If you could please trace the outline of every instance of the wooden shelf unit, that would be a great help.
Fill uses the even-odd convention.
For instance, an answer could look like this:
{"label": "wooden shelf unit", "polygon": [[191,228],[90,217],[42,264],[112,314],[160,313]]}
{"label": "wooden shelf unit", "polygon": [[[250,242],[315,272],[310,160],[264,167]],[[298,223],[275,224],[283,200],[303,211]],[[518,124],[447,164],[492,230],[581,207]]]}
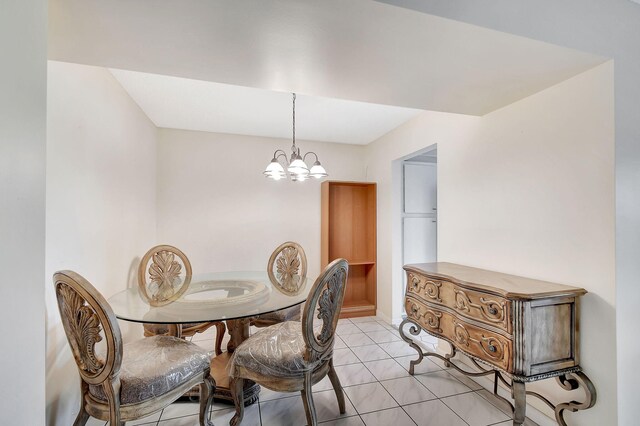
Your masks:
{"label": "wooden shelf unit", "polygon": [[355,182],[325,181],[321,187],[322,200],[321,243],[321,264],[323,268],[336,258],[345,258],[349,263],[349,272],[342,311],[341,318],[376,315],[376,299],[377,288],[376,255],[376,183]]}

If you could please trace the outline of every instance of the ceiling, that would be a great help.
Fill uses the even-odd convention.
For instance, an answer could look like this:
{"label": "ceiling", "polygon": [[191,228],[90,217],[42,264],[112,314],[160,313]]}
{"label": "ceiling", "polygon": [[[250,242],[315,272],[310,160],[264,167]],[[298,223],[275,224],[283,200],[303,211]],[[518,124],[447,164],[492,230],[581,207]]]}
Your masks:
{"label": "ceiling", "polygon": [[49,4],[49,55],[51,59],[285,92],[296,92],[304,95],[465,114],[482,115],[530,95],[604,62],[605,58],[369,0],[209,0],[136,0],[51,0]]}
{"label": "ceiling", "polygon": [[[271,137],[292,138],[292,95],[288,93],[153,74],[111,69],[112,73],[134,100],[158,127]],[[300,139],[358,144],[366,144],[378,138],[421,112],[421,110],[329,98],[298,95],[296,101],[296,137]]]}

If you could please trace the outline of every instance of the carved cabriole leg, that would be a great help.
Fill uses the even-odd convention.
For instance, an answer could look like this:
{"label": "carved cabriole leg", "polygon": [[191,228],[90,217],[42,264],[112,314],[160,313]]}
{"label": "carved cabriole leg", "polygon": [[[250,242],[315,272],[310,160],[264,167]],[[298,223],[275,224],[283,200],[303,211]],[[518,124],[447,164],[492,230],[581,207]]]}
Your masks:
{"label": "carved cabriole leg", "polygon": [[80,379],[81,385],[81,389],[80,396],[81,394],[80,406],[78,414],[72,426],[84,426],[87,422],[90,416],[87,412],[85,408],[85,396],[88,392],[88,385],[83,381],[85,380]]}
{"label": "carved cabriole leg", "polygon": [[106,380],[103,384],[103,389],[108,401],[110,410],[109,423],[111,425],[118,426],[125,425],[120,419],[120,388],[121,386],[119,378],[114,378],[116,379]]}
{"label": "carved cabriole leg", "polygon": [[230,383],[230,388],[234,403],[236,411],[236,413],[230,422],[230,426],[238,426],[241,422],[243,418],[244,414],[244,379],[240,378],[233,378]]}
{"label": "carved cabriole leg", "polygon": [[450,349],[450,353],[445,355],[446,360],[444,363],[445,367],[449,368],[451,367],[451,363],[448,360],[456,356],[456,350],[455,346],[450,343],[449,342]]}
{"label": "carved cabriole leg", "polygon": [[345,405],[345,400],[343,390],[333,364],[333,357],[329,362],[329,368],[328,375],[333,387],[338,401],[339,409],[340,414],[345,414],[346,410]]}
{"label": "carved cabriole leg", "polygon": [[312,390],[312,386],[311,371],[306,371],[304,377],[304,389],[300,392],[303,400],[307,422],[307,426],[317,426],[317,416],[313,399]]}
{"label": "carved cabriole leg", "polygon": [[563,416],[565,410],[569,410],[573,412],[580,410],[584,410],[592,407],[596,404],[597,396],[596,390],[590,379],[582,372],[576,372],[574,373],[569,373],[556,377],[557,383],[564,389],[569,391],[574,390],[581,386],[584,388],[585,394],[585,402],[581,403],[574,401],[558,404],[555,408],[555,415],[557,423],[561,426],[567,426]]}
{"label": "carved cabriole leg", "polygon": [[[220,357],[214,357],[211,364],[213,376],[217,381],[217,385],[214,398],[229,401],[233,399],[231,382],[228,384],[229,388],[227,388],[227,367],[226,363],[230,356],[241,343],[249,337],[249,331],[250,319],[247,318],[238,320],[227,320],[226,327],[230,336],[230,339],[227,345],[227,351]],[[251,380],[244,380],[244,392],[245,404],[249,405],[258,401],[258,397],[260,390],[260,386]],[[216,360],[226,360],[217,364]]]}
{"label": "carved cabriole leg", "polygon": [[203,383],[200,384],[200,409],[199,418],[200,426],[213,426],[213,423],[209,419],[209,411],[211,407],[213,400],[213,395],[215,387],[215,382],[210,375],[209,371],[206,371],[204,377]]}
{"label": "carved cabriole leg", "polygon": [[181,338],[182,336],[182,328],[181,324],[168,324],[168,331],[167,335],[176,337]]}
{"label": "carved cabriole leg", "polygon": [[220,355],[222,352],[221,346],[223,341],[226,330],[226,326],[225,326],[224,322],[218,322],[215,324],[216,328],[216,332],[215,353],[216,355]]}
{"label": "carved cabriole leg", "polygon": [[526,411],[526,396],[525,383],[520,381],[513,380],[512,385],[512,397],[514,401],[513,425],[515,426],[523,424],[525,419]]}
{"label": "carved cabriole leg", "polygon": [[227,351],[231,353],[234,352],[236,347],[250,336],[250,321],[246,319],[241,319],[239,320],[231,320],[227,321],[227,327],[230,335],[230,339],[227,345]]}
{"label": "carved cabriole leg", "polygon": [[409,331],[412,335],[417,336],[422,330],[420,326],[408,318],[404,319],[399,327],[399,334],[402,339],[418,352],[418,359],[410,362],[409,373],[414,376],[414,366],[419,364],[423,359],[423,351],[411,338],[406,336],[403,328],[405,324],[410,323],[411,325]]}

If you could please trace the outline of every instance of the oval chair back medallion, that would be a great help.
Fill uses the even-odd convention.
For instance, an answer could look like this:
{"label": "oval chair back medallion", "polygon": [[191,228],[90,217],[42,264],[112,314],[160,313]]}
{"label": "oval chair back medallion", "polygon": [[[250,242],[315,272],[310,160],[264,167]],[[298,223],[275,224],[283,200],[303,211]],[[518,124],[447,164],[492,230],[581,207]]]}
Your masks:
{"label": "oval chair back medallion", "polygon": [[296,295],[300,288],[301,284],[306,276],[307,272],[307,261],[305,253],[303,249],[298,243],[288,241],[282,244],[273,252],[269,259],[267,271],[271,282],[275,288],[286,294]]}
{"label": "oval chair back medallion", "polygon": [[150,249],[142,258],[138,271],[138,282],[140,294],[151,306],[161,306],[166,305],[180,298],[188,288],[192,277],[192,270],[190,262],[184,253],[177,248],[169,245],[160,245]]}
{"label": "oval chair back medallion", "polygon": [[[305,357],[307,361],[314,361],[322,359],[332,351],[335,333],[344,297],[348,272],[348,262],[344,259],[336,259],[330,264],[316,281],[310,293],[304,308],[302,320],[303,334],[306,345],[306,352]],[[321,324],[317,324],[316,319],[321,320]]]}

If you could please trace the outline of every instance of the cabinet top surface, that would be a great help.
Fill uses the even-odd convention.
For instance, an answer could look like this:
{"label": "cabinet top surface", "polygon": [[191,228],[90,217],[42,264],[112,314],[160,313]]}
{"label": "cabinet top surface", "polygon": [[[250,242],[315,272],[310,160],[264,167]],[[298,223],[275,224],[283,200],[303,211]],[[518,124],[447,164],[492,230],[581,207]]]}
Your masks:
{"label": "cabinet top surface", "polygon": [[331,185],[335,185],[356,186],[377,186],[376,182],[356,181],[344,181],[330,180],[326,180],[322,182],[322,185],[326,186]]}
{"label": "cabinet top surface", "polygon": [[508,298],[523,299],[537,299],[549,297],[568,296],[580,296],[587,293],[586,289],[544,281],[476,268],[444,262],[404,265],[405,270],[424,274],[432,277],[451,281],[464,287],[486,291]]}

